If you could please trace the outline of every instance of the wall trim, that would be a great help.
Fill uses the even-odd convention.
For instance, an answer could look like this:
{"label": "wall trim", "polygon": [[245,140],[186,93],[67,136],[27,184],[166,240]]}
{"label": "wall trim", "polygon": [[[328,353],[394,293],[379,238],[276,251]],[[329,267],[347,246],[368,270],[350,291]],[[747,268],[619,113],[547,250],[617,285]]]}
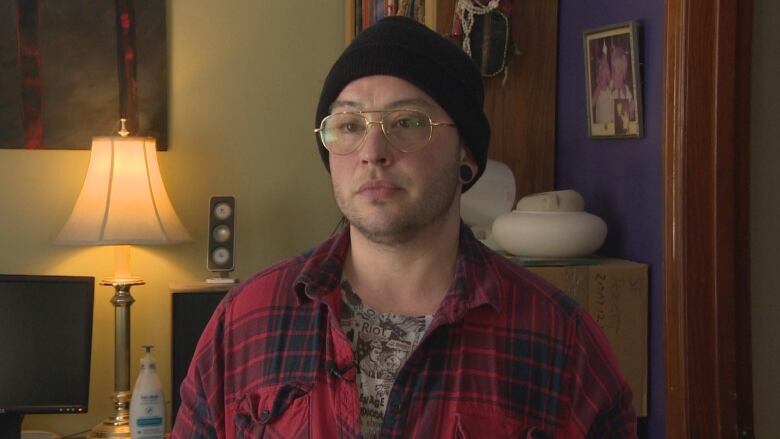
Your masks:
{"label": "wall trim", "polygon": [[750,324],[748,208],[749,204],[748,133],[750,41],[752,25],[752,0],[667,0],[665,6],[666,22],[663,133],[664,211],[664,324],[667,438],[715,438],[752,437],[752,395],[750,369]]}

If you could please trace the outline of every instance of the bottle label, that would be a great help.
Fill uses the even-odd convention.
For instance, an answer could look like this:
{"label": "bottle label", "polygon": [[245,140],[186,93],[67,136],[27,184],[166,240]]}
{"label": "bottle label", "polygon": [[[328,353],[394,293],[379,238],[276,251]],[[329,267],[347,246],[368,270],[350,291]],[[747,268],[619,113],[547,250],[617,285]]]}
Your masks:
{"label": "bottle label", "polygon": [[131,404],[131,408],[130,412],[132,424],[132,435],[133,439],[162,439],[164,435],[164,409],[162,395],[156,393],[142,394],[140,393],[135,396],[136,404]]}
{"label": "bottle label", "polygon": [[153,417],[155,418],[140,418],[137,420],[137,424],[139,427],[148,426],[157,426],[162,425],[162,418],[158,417]]}

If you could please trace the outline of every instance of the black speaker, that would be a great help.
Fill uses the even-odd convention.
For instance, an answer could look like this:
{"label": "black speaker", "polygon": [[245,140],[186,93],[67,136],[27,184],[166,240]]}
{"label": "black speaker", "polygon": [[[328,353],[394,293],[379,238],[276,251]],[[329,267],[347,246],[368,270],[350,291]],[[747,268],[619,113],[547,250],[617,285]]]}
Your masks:
{"label": "black speaker", "polygon": [[208,244],[207,265],[208,271],[219,272],[229,272],[235,270],[235,248],[236,202],[234,197],[230,196],[216,196],[211,198],[210,202],[209,219],[209,233]]}
{"label": "black speaker", "polygon": [[172,397],[172,417],[174,422],[181,403],[180,392],[180,386],[186,375],[198,341],[213,312],[228,290],[228,286],[191,287],[183,286],[183,287],[172,288],[172,385],[171,393]]}

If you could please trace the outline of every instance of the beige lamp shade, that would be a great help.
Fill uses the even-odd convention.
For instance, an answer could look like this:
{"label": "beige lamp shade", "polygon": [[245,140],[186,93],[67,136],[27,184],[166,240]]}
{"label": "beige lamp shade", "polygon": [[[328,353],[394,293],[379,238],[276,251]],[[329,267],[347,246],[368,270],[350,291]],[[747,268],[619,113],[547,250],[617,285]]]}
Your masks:
{"label": "beige lamp shade", "polygon": [[85,181],[70,217],[56,239],[58,243],[80,245],[114,245],[118,244],[161,245],[190,241],[190,237],[175,211],[165,189],[158,166],[155,139],[148,137],[97,137],[92,140],[91,156]]}

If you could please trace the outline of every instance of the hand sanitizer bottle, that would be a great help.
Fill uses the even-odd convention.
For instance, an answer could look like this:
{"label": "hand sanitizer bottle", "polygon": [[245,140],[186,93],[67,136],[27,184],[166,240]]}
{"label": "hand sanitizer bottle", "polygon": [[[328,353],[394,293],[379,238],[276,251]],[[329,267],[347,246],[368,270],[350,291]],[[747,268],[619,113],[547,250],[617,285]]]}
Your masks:
{"label": "hand sanitizer bottle", "polygon": [[160,380],[156,372],[156,363],[151,354],[152,346],[143,346],[146,352],[141,361],[141,369],[133,389],[129,414],[132,439],[163,439],[165,428],[165,403]]}

